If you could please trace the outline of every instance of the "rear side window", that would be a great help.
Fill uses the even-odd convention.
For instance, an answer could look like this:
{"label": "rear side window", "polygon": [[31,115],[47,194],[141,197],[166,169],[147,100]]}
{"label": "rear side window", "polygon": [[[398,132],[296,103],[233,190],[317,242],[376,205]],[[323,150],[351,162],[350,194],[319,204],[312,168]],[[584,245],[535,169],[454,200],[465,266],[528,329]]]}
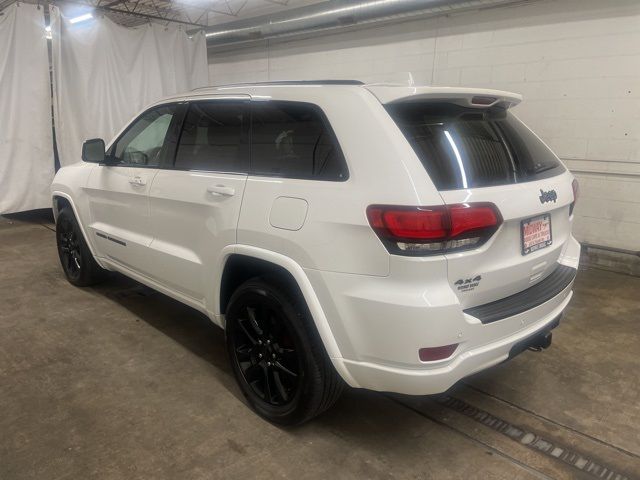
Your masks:
{"label": "rear side window", "polygon": [[268,101],[266,102],[253,102],[252,107],[251,157],[251,170],[254,174],[293,178],[335,181],[342,181],[348,179],[348,172],[343,154],[331,129],[322,111],[316,106],[309,103]]}
{"label": "rear side window", "polygon": [[398,125],[420,159],[438,190],[449,190],[510,184],[537,180],[557,175],[565,171],[558,159],[526,126],[510,113],[504,110],[480,110],[449,103],[414,102],[388,105],[387,110]]}
{"label": "rear side window", "polygon": [[249,111],[248,102],[219,100],[213,101],[191,103],[185,118],[176,153],[175,168],[183,170],[195,170],[225,172],[246,172],[248,167],[248,143]]}

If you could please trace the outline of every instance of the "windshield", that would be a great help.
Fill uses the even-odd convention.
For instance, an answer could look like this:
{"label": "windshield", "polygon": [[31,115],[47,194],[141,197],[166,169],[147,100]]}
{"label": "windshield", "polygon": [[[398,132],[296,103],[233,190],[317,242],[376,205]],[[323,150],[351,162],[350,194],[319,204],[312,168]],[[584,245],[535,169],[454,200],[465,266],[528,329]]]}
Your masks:
{"label": "windshield", "polygon": [[553,152],[515,116],[503,109],[480,109],[466,107],[450,103],[422,101],[386,105],[386,109],[405,135],[436,186],[440,190],[450,190],[511,184],[542,179],[560,174],[566,171]]}

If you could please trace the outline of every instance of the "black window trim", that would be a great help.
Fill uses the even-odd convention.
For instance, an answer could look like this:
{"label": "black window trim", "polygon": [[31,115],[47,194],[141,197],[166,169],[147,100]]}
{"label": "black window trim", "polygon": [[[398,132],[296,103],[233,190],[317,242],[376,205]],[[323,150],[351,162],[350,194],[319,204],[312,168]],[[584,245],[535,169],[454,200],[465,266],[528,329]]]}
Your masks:
{"label": "black window trim", "polygon": [[[250,142],[251,120],[250,97],[245,97],[240,98],[233,97],[229,98],[213,98],[188,100],[183,102],[184,106],[178,127],[174,145],[171,152],[166,156],[172,160],[163,168],[167,170],[195,172],[217,174],[224,174],[240,176],[245,176],[249,175],[250,156]],[[245,171],[232,171],[201,169],[189,169],[176,167],[177,153],[180,140],[182,136],[185,121],[187,117],[189,110],[193,104],[211,103],[218,103],[221,102],[230,102],[243,103],[247,104],[248,121],[243,132],[243,142],[247,151],[246,160]]]}
{"label": "black window trim", "polygon": [[[111,144],[108,149],[105,156],[105,162],[98,165],[103,166],[129,168],[156,169],[163,169],[168,159],[172,158],[172,153],[169,149],[168,140],[178,122],[182,123],[182,119],[178,118],[181,114],[181,107],[185,102],[179,101],[177,102],[169,102],[155,105],[145,110],[132,120],[120,134]],[[171,106],[175,106],[176,108],[164,139],[161,149],[161,156],[159,165],[144,165],[111,161],[115,149],[119,142],[142,117],[152,111]]]}
{"label": "black window trim", "polygon": [[[326,115],[320,106],[310,102],[291,100],[257,100],[249,97],[245,98],[237,98],[215,98],[184,100],[165,103],[153,106],[143,112],[130,122],[126,128],[110,146],[107,152],[107,158],[111,157],[118,143],[137,121],[151,111],[164,107],[175,106],[175,111],[162,147],[163,154],[159,165],[145,165],[118,163],[105,163],[104,165],[127,168],[145,168],[218,174],[227,174],[231,175],[289,179],[306,181],[342,183],[348,181],[350,177],[350,171],[346,157],[334,131]],[[323,126],[340,153],[344,163],[345,174],[344,178],[334,180],[312,177],[279,175],[270,173],[253,172],[252,165],[253,146],[252,142],[253,128],[253,106],[258,102],[262,104],[267,102],[277,104],[303,105],[313,110],[318,114]],[[176,168],[176,161],[179,142],[183,132],[184,124],[191,105],[195,103],[216,103],[218,102],[238,102],[247,104],[249,117],[244,135],[244,139],[248,150],[248,160],[244,171],[232,171]]]}
{"label": "black window trim", "polygon": [[[350,172],[347,160],[343,150],[331,125],[326,115],[323,110],[319,105],[309,102],[293,100],[258,100],[251,98],[251,123],[249,143],[250,147],[250,152],[249,175],[254,177],[277,178],[318,182],[323,182],[342,183],[348,181],[350,177]],[[257,104],[266,104],[264,103],[279,104],[302,105],[312,109],[318,114],[325,129],[339,151],[343,160],[345,171],[345,178],[333,180],[318,178],[312,176],[308,177],[279,175],[271,173],[254,172],[253,167],[253,106]]]}

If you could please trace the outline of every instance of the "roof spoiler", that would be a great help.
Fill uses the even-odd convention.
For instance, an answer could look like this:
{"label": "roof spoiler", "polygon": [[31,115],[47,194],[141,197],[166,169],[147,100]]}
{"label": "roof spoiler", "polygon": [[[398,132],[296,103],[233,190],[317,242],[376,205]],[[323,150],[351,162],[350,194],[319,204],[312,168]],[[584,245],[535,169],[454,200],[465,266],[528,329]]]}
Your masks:
{"label": "roof spoiler", "polygon": [[366,85],[365,87],[373,93],[382,104],[391,104],[429,100],[427,101],[441,100],[472,108],[490,108],[495,107],[507,109],[519,104],[522,100],[522,95],[505,91],[484,89],[452,87],[406,87],[379,85]]}

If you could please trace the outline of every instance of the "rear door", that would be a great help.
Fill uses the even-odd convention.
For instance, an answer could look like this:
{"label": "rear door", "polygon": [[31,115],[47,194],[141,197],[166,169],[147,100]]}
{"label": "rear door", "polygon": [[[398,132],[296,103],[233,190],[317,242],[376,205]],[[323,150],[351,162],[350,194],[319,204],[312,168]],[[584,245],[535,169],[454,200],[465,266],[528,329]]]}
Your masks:
{"label": "rear door", "polygon": [[99,254],[144,274],[147,263],[147,248],[151,242],[152,236],[149,213],[148,194],[152,182],[167,153],[165,138],[174,119],[177,106],[173,104],[151,108],[135,119],[112,145],[107,153],[108,164],[101,164],[92,169],[86,190],[88,195],[91,221],[89,227],[90,234],[94,235]]}
{"label": "rear door", "polygon": [[446,255],[449,280],[464,308],[483,304],[503,298],[523,290],[547,277],[557,265],[557,261],[570,236],[570,205],[573,201],[572,178],[557,158],[529,129],[504,107],[492,108],[473,107],[458,100],[450,102],[442,99],[435,101],[404,102],[387,105],[388,110],[411,144],[446,204],[493,203],[499,211],[504,222],[488,242],[478,248]]}
{"label": "rear door", "polygon": [[223,248],[236,242],[236,230],[247,177],[249,158],[249,128],[250,124],[249,97],[238,96],[190,102],[177,143],[173,165],[159,171],[155,177],[149,193],[152,239],[149,250],[152,260],[150,268],[151,276],[171,289],[202,303],[213,291],[213,280],[217,274],[219,254]]}

